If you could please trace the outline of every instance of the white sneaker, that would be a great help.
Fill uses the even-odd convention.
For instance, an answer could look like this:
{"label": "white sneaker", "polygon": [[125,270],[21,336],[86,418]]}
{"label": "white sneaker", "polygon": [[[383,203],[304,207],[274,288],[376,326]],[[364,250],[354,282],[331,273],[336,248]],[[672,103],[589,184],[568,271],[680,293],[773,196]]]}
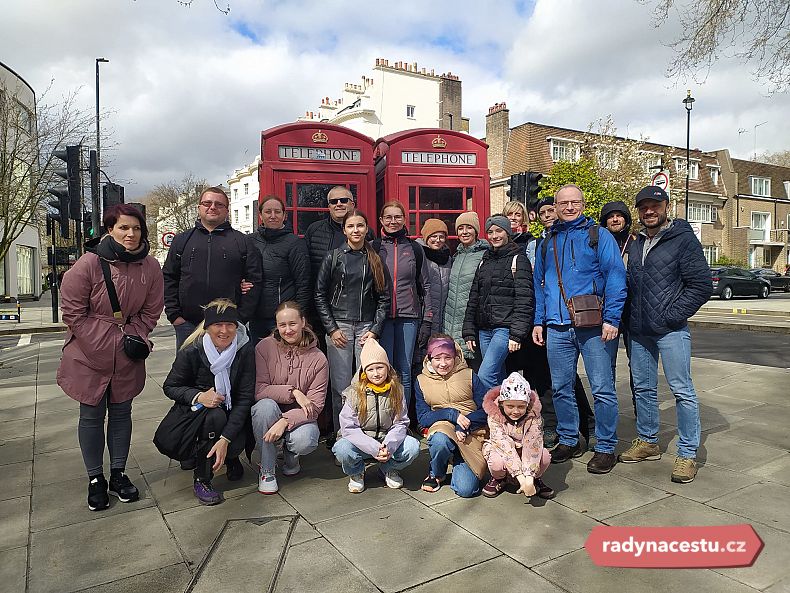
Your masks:
{"label": "white sneaker", "polygon": [[360,493],[364,491],[365,487],[364,474],[358,474],[350,477],[348,487],[349,493]]}
{"label": "white sneaker", "polygon": [[278,491],[278,484],[274,472],[261,470],[259,477],[259,481],[258,492],[264,494],[276,494]]}
{"label": "white sneaker", "polygon": [[382,477],[387,487],[393,489],[400,489],[403,485],[403,480],[398,471],[394,470],[391,470],[385,473],[379,471],[380,476]]}
{"label": "white sneaker", "polygon": [[292,453],[284,448],[283,453],[282,473],[286,476],[294,476],[300,473],[301,469],[299,461],[299,456]]}

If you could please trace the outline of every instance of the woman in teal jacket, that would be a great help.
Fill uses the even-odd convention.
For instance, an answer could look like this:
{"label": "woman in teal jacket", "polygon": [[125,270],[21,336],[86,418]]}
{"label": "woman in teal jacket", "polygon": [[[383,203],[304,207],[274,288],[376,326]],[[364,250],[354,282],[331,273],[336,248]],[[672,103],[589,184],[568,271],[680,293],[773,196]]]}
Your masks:
{"label": "woman in teal jacket", "polygon": [[478,368],[481,361],[475,352],[468,349],[462,335],[462,328],[468,300],[475,274],[484,254],[489,248],[488,242],[478,238],[480,227],[478,215],[474,212],[465,212],[456,219],[455,225],[456,233],[459,239],[459,244],[453,259],[449,282],[449,289],[444,314],[444,326],[446,333],[452,336],[461,349],[468,365],[474,369]]}

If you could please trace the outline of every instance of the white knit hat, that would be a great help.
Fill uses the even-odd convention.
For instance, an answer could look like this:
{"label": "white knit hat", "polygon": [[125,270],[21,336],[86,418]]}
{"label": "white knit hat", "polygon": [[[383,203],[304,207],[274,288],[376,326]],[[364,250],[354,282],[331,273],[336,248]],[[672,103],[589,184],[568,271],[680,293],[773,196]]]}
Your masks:
{"label": "white knit hat", "polygon": [[500,394],[496,401],[523,401],[530,402],[530,397],[531,387],[529,383],[522,375],[517,372],[513,372],[502,383]]}

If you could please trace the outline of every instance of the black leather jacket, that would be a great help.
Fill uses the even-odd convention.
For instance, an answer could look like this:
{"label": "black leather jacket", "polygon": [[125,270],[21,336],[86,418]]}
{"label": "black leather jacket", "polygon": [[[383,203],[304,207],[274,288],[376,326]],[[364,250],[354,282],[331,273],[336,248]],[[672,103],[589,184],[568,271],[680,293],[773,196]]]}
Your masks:
{"label": "black leather jacket", "polygon": [[330,334],[339,327],[336,321],[372,321],[371,331],[380,338],[385,319],[390,306],[389,278],[385,268],[386,287],[380,294],[376,291],[367,253],[364,249],[355,252],[347,244],[327,253],[323,261],[316,280],[315,305],[325,331]]}

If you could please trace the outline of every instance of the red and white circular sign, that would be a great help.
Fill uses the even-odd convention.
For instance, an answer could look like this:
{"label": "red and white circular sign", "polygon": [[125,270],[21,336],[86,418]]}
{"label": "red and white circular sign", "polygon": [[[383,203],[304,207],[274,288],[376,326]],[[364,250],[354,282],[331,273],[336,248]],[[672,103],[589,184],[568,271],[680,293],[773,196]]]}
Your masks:
{"label": "red and white circular sign", "polygon": [[668,189],[669,183],[669,173],[665,171],[661,171],[652,176],[652,185],[659,187],[665,191],[669,190]]}
{"label": "red and white circular sign", "polygon": [[168,232],[163,233],[161,237],[161,241],[164,247],[169,248],[175,236],[175,233],[171,231],[166,231]]}

